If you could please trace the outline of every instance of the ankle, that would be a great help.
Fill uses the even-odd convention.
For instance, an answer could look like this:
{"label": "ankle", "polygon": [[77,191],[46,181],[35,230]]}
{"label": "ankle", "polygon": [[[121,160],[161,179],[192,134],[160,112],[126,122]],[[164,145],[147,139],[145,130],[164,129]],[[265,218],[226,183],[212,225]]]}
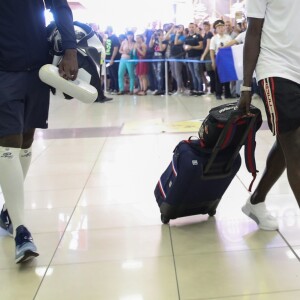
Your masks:
{"label": "ankle", "polygon": [[265,201],[265,197],[258,197],[256,193],[255,193],[251,195],[250,199],[250,203],[253,205],[260,204],[258,203],[263,203]]}

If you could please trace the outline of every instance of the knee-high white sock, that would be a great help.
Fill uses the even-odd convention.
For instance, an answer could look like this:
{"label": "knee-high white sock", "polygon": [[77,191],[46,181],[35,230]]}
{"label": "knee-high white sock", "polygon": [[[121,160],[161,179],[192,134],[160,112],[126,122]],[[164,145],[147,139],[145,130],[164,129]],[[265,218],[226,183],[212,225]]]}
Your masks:
{"label": "knee-high white sock", "polygon": [[19,156],[20,152],[20,148],[12,148],[0,147],[0,183],[3,194],[4,195],[5,205],[8,211],[13,224],[14,230],[20,225],[24,225],[24,181],[23,172]]}
{"label": "knee-high white sock", "polygon": [[21,149],[20,152],[20,156],[19,154],[20,159],[21,167],[22,165],[23,175],[24,179],[25,179],[28,172],[31,161],[32,155],[32,147],[31,147],[27,149]]}

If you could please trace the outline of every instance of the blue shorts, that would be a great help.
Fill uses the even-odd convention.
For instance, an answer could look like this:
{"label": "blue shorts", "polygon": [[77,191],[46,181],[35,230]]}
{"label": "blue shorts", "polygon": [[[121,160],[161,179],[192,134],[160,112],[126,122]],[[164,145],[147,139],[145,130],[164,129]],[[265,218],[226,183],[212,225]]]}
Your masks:
{"label": "blue shorts", "polygon": [[268,124],[270,129],[274,135],[278,135],[292,131],[296,130],[300,125],[300,84],[287,79],[276,77],[271,77],[259,81],[259,85],[261,89],[261,93],[264,103],[268,120]]}
{"label": "blue shorts", "polygon": [[27,72],[8,72],[0,71],[0,137],[17,134],[21,134],[33,128],[48,128],[48,117],[49,107],[50,91],[49,86],[40,81],[38,74],[38,70]]}

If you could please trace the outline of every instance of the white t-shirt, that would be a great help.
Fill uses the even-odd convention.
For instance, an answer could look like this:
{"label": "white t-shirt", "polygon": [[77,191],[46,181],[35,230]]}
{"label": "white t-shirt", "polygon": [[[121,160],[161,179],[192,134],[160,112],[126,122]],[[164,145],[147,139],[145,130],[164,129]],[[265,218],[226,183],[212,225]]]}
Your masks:
{"label": "white t-shirt", "polygon": [[256,68],[257,79],[259,80],[270,77],[279,77],[291,80],[300,84],[300,45],[299,24],[300,0],[247,0],[246,5],[247,15],[248,17],[264,19],[261,41],[261,48]]}
{"label": "white t-shirt", "polygon": [[234,38],[235,42],[236,40],[238,44],[243,44],[245,40],[246,31],[245,31],[241,33],[236,37]]}
{"label": "white t-shirt", "polygon": [[221,46],[221,43],[223,43],[223,46],[232,40],[231,36],[225,34],[222,36],[218,35],[220,34],[215,34],[217,35],[213,36],[210,42],[210,50],[214,50],[215,52],[215,54],[217,54],[220,46]]}

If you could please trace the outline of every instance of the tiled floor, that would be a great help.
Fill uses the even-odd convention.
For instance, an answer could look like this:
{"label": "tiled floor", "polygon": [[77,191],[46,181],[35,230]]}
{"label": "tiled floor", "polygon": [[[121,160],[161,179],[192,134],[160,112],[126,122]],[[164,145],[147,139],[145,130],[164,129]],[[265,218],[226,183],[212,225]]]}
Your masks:
{"label": "tiled floor", "polygon": [[[242,214],[241,207],[248,196],[247,187],[251,180],[244,164],[223,197],[215,217],[200,215],[172,220],[168,226],[161,223],[159,210],[154,197],[153,190],[160,175],[170,161],[174,146],[181,140],[197,134],[198,121],[204,118],[210,108],[225,102],[216,101],[212,96],[194,97],[116,96],[110,103],[85,105],[75,100],[69,101],[56,97],[52,98],[48,131],[37,131],[32,165],[25,183],[26,193],[26,215],[27,225],[32,232],[40,253],[37,259],[22,266],[14,264],[14,241],[0,229],[0,300],[53,300],[86,299],[95,300],[189,300],[212,299],[241,300],[300,300],[300,213],[285,174],[272,190],[266,204],[279,219],[280,230],[275,232],[259,231],[255,223]],[[275,139],[264,125],[257,135],[257,165],[262,174],[267,153]],[[252,103],[262,108],[261,100],[256,100]],[[0,194],[0,205],[4,199]]]}

